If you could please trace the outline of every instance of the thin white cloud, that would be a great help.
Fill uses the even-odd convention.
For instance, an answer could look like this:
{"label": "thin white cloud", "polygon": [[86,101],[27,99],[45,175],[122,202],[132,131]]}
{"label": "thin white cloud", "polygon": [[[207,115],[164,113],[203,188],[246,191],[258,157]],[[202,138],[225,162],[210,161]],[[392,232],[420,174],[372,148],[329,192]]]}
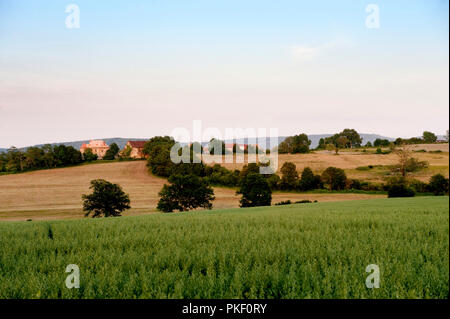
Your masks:
{"label": "thin white cloud", "polygon": [[320,47],[313,47],[297,45],[291,48],[291,53],[294,58],[304,60],[309,60],[313,59],[319,55],[320,51]]}
{"label": "thin white cloud", "polygon": [[347,47],[351,45],[351,41],[344,39],[338,39],[340,40],[331,41],[317,46],[299,45],[295,45],[290,48],[290,52],[293,58],[300,60],[311,60],[320,56],[324,54],[331,49],[338,47]]}

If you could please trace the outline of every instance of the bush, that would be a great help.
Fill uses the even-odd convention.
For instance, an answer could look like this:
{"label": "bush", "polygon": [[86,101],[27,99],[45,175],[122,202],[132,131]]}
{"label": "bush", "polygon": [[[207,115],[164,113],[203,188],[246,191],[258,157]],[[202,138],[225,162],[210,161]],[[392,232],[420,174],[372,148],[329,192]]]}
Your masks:
{"label": "bush", "polygon": [[[310,203],[312,203],[312,201],[308,200],[299,200],[301,201],[296,201],[295,204]],[[317,202],[316,200],[315,202]]]}
{"label": "bush", "polygon": [[411,158],[407,160],[406,165],[406,171],[409,172],[415,172],[428,167],[428,165],[429,165],[427,161],[418,161],[418,160],[414,158]]}
{"label": "bush", "polygon": [[274,204],[278,206],[281,205],[288,205],[292,204],[291,200],[285,200],[287,201],[282,201],[278,203],[276,203]]}
{"label": "bush", "polygon": [[349,185],[351,189],[360,190],[362,189],[362,186],[360,181],[356,179],[352,179],[350,182],[350,185]]}
{"label": "bush", "polygon": [[272,205],[271,204],[272,196],[272,192],[268,183],[266,179],[261,174],[257,173],[250,173],[242,180],[240,188],[236,193],[242,195],[240,202],[240,207],[268,206]]}
{"label": "bush", "polygon": [[376,150],[376,154],[383,154],[383,152],[381,148],[377,148]]}
{"label": "bush", "polygon": [[412,180],[411,182],[410,180],[409,186],[413,188],[416,193],[426,193],[428,190],[428,185],[425,183],[421,181],[417,180]]}
{"label": "bush", "polygon": [[89,195],[82,195],[83,203],[83,211],[86,211],[86,218],[93,211],[93,217],[100,217],[103,215],[106,217],[115,216],[121,216],[121,212],[130,208],[130,202],[128,194],[125,194],[120,186],[116,184],[113,184],[102,179],[91,180],[90,189],[93,189],[93,193]]}
{"label": "bush", "polygon": [[415,196],[415,192],[412,188],[408,186],[406,180],[403,178],[394,178],[389,181],[387,186],[388,192],[388,196],[389,198],[398,197],[413,197]]}
{"label": "bush", "polygon": [[432,176],[428,185],[428,190],[434,194],[435,195],[443,195],[449,192],[449,179],[445,178],[442,174],[437,174],[433,176]]}
{"label": "bush", "polygon": [[172,212],[175,210],[186,211],[200,207],[207,209],[211,209],[212,205],[211,201],[215,199],[213,190],[204,179],[192,174],[187,175],[171,175],[168,180],[171,185],[164,185],[160,193],[159,192],[160,199],[157,206],[157,209],[164,212]]}
{"label": "bush", "polygon": [[346,185],[347,178],[345,173],[344,170],[334,167],[329,167],[321,174],[321,179],[324,184],[327,184],[330,190],[340,190],[345,189]]}

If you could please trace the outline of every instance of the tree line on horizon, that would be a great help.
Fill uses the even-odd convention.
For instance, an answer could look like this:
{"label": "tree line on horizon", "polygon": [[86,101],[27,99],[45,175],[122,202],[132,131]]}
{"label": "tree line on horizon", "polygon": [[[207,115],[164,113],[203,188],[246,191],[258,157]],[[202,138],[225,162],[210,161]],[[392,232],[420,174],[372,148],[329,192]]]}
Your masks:
{"label": "tree line on horizon", "polygon": [[[52,145],[48,144],[41,147],[29,147],[25,150],[20,150],[15,147],[11,147],[6,153],[0,153],[0,172],[12,173],[23,172],[40,169],[48,169],[78,165],[87,162],[92,162],[98,159],[97,155],[93,153],[91,149],[88,149],[83,153],[71,146],[59,145]],[[117,156],[119,152],[119,146],[113,142],[103,158],[105,160],[114,160]]]}

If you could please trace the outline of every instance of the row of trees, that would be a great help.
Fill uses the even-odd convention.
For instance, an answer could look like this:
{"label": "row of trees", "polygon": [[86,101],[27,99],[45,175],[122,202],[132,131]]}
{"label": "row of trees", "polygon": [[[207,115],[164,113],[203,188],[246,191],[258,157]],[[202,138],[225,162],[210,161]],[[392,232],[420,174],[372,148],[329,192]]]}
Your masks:
{"label": "row of trees", "polygon": [[[17,149],[16,147],[12,147],[5,153],[0,153],[0,172],[7,172],[12,173],[21,172],[39,169],[47,169],[75,165],[85,162],[90,162],[98,159],[97,155],[93,153],[91,149],[87,149],[83,154],[78,150],[71,146],[59,145],[54,146],[49,144],[39,147],[29,147],[24,150]],[[108,160],[113,160],[118,156],[119,148],[116,143],[112,143],[109,149],[106,153],[103,159]]]}
{"label": "row of trees", "polygon": [[280,170],[282,175],[279,185],[280,190],[292,190],[307,191],[317,189],[322,189],[325,185],[330,190],[342,190],[349,187],[347,183],[347,176],[343,170],[335,167],[329,167],[319,175],[315,175],[309,167],[304,167],[300,177],[296,169],[296,164],[289,162],[285,162]]}
{"label": "row of trees", "polygon": [[325,138],[321,138],[318,145],[317,149],[326,149],[335,151],[336,154],[338,154],[339,150],[345,148],[352,148],[361,147],[362,139],[358,132],[353,129],[344,129],[342,132],[334,134],[333,136]]}
{"label": "row of trees", "polygon": [[366,143],[365,147],[389,147],[406,145],[413,144],[428,144],[435,143],[437,140],[437,136],[433,133],[428,131],[424,131],[422,135],[422,137],[413,137],[408,139],[398,138],[393,142],[387,139],[383,139],[377,138],[374,142],[373,144],[369,142]]}
{"label": "row of trees", "polygon": [[20,172],[37,169],[60,167],[79,164],[84,161],[81,152],[70,146],[60,145],[56,146],[48,145],[41,147],[30,147],[23,151],[12,146],[6,153],[0,153],[0,172],[12,172],[10,173]]}

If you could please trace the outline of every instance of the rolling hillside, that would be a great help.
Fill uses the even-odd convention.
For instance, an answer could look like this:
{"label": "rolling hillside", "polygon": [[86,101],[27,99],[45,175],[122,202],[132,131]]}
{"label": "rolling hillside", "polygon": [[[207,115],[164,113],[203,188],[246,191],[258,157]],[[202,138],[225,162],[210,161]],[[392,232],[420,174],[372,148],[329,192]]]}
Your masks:
{"label": "rolling hillside", "polygon": [[[90,180],[101,178],[121,185],[125,192],[130,195],[132,209],[124,214],[131,215],[155,212],[158,199],[158,194],[166,180],[152,175],[148,174],[145,161],[132,161],[83,165],[74,167],[35,171],[21,174],[13,174],[0,176],[0,220],[52,219],[71,218],[78,218],[83,216],[81,195],[89,193]],[[312,194],[290,193],[273,193],[273,203],[288,200],[296,201],[305,199],[322,201],[338,201],[384,197],[386,195],[347,194]],[[235,208],[239,206],[239,198],[235,193],[235,189],[216,187],[214,191],[216,199],[213,203],[213,208]]]}

